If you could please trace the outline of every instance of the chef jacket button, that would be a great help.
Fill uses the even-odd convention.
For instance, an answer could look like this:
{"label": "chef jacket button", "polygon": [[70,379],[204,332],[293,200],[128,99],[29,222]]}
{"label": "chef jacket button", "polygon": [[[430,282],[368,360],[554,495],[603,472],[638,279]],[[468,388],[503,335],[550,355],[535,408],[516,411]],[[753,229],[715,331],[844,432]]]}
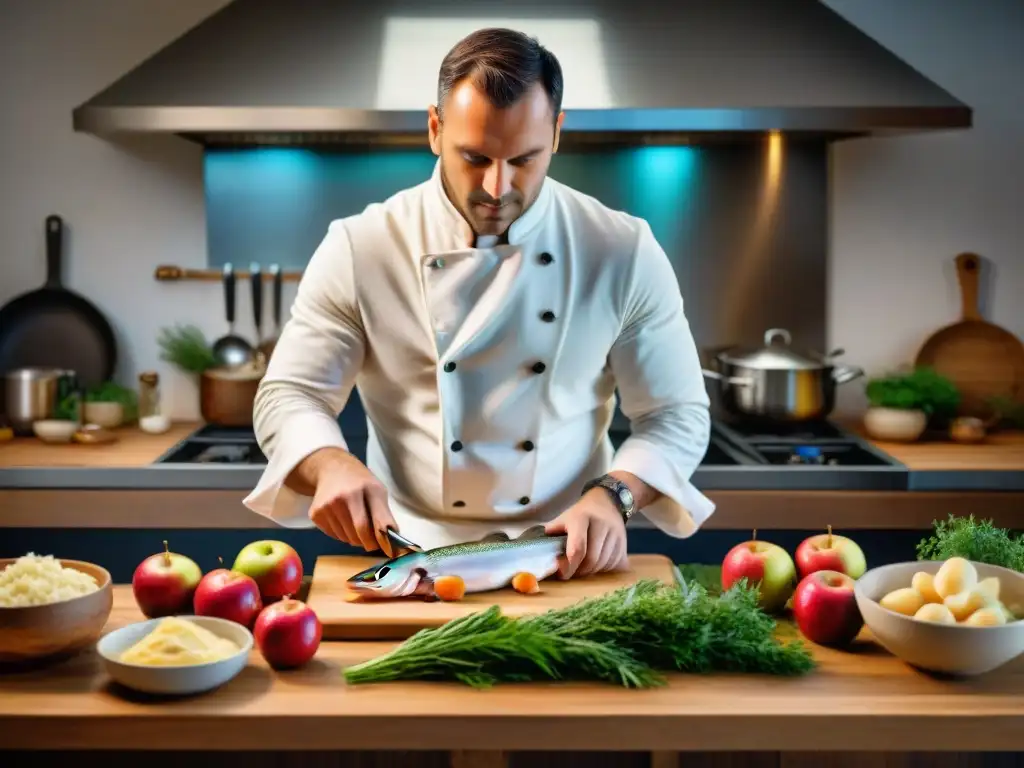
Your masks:
{"label": "chef jacket button", "polygon": [[530,503],[530,499],[528,496],[524,496],[519,499],[519,503],[522,505],[526,505]]}
{"label": "chef jacket button", "polygon": [[451,450],[455,452],[459,452],[463,449],[463,445],[461,441],[457,440],[451,444]]}
{"label": "chef jacket button", "polygon": [[434,259],[430,262],[430,266],[434,268],[443,268],[445,264],[445,260],[439,257]]}
{"label": "chef jacket button", "polygon": [[458,508],[465,507],[465,502],[461,500],[457,500],[453,502],[453,506]]}
{"label": "chef jacket button", "polygon": [[532,364],[532,371],[538,374],[543,373],[546,369],[545,363],[539,361]]}
{"label": "chef jacket button", "polygon": [[539,260],[542,265],[547,265],[553,262],[554,258],[550,253],[545,252],[539,255]]}
{"label": "chef jacket button", "polygon": [[533,442],[529,440],[525,440],[521,445],[522,449],[527,452],[533,451],[535,446]]}
{"label": "chef jacket button", "polygon": [[456,362],[450,361],[444,364],[444,371],[450,373],[456,369]]}
{"label": "chef jacket button", "polygon": [[548,323],[552,322],[557,318],[554,312],[550,310],[545,310],[547,311],[542,312],[540,316],[541,320]]}

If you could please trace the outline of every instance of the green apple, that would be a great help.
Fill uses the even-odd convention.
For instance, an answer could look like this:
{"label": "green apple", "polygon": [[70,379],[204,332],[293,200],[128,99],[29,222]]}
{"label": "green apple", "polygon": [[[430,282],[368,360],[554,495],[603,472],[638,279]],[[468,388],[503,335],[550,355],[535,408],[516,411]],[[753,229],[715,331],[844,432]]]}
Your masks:
{"label": "green apple", "polygon": [[303,576],[303,565],[300,557],[294,548],[284,542],[273,540],[260,540],[248,544],[239,552],[232,567],[233,571],[245,574],[254,579],[259,587],[261,597],[265,604],[297,593],[300,588]]}
{"label": "green apple", "polygon": [[767,613],[781,612],[797,586],[797,572],[793,560],[785,549],[773,543],[756,539],[756,529],[751,539],[735,546],[725,556],[722,566],[722,589],[727,590],[742,579],[746,579],[749,585],[758,587],[760,607]]}

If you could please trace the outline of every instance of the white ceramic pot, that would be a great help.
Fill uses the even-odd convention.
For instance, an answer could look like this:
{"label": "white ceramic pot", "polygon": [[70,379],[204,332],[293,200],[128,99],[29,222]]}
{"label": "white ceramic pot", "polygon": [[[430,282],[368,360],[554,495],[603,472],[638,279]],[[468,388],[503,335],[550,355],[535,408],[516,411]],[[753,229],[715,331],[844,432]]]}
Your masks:
{"label": "white ceramic pot", "polygon": [[83,420],[87,423],[95,424],[108,429],[119,427],[124,421],[124,411],[122,403],[97,401],[95,402],[84,402],[83,407]]}
{"label": "white ceramic pot", "polygon": [[924,431],[927,425],[927,414],[920,410],[908,410],[878,407],[871,407],[866,412],[863,420],[865,428],[869,435],[876,439],[897,442],[912,442],[918,439]]}

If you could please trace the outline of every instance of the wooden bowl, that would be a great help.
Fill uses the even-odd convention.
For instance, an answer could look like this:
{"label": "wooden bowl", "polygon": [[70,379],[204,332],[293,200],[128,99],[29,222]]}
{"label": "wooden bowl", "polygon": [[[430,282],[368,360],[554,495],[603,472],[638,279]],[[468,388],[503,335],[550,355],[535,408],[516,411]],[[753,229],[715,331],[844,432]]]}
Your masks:
{"label": "wooden bowl", "polygon": [[[107,570],[95,564],[74,560],[58,559],[62,566],[80,571],[93,576],[99,584],[99,589],[89,594],[50,604],[18,607],[0,607],[0,664],[13,664],[43,660],[51,657],[68,656],[96,643],[110,616],[113,600],[111,575]],[[0,571],[16,561],[12,558],[0,559]]]}

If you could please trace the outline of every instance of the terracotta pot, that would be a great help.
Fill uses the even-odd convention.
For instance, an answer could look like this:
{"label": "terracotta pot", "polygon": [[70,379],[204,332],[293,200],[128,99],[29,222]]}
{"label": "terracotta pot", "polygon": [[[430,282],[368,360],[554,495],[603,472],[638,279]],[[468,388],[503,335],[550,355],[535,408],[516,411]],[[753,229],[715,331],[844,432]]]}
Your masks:
{"label": "terracotta pot", "polygon": [[200,401],[201,415],[207,423],[228,427],[252,427],[254,401],[265,369],[245,366],[238,368],[213,368],[202,373],[200,379]]}

